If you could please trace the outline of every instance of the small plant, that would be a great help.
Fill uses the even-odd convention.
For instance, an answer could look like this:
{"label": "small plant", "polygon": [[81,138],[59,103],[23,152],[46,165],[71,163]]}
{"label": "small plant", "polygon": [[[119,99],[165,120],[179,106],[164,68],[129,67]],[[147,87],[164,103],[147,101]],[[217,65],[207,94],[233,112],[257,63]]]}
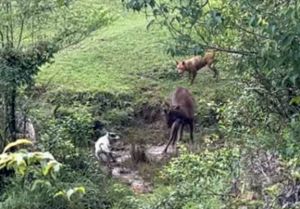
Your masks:
{"label": "small plant", "polygon": [[[0,203],[1,208],[20,208],[20,204],[24,208],[35,208],[32,203],[35,202],[35,206],[38,208],[54,207],[57,203],[63,206],[67,204],[69,209],[79,208],[79,202],[85,192],[85,187],[75,187],[66,191],[59,189],[60,185],[60,181],[57,177],[62,165],[58,162],[55,159],[49,152],[29,152],[25,149],[21,149],[15,152],[10,152],[10,149],[26,145],[32,145],[32,142],[25,139],[20,139],[15,142],[9,144],[5,147],[3,152],[0,156],[0,169],[13,169],[15,173],[15,176],[11,178],[11,184],[7,191],[8,193],[12,192],[11,196],[4,198],[4,202]],[[63,202],[54,200],[57,196],[62,196],[64,201]],[[54,191],[61,190],[58,192]]]}

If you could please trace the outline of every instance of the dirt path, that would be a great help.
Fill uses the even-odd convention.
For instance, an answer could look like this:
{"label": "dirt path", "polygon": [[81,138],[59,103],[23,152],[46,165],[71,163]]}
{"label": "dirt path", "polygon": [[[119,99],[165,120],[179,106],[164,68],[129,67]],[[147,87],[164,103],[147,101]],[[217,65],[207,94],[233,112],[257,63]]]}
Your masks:
{"label": "dirt path", "polygon": [[[128,162],[132,163],[132,159],[130,146],[126,145],[116,144],[113,153],[116,159],[116,163],[112,164],[110,170],[111,168],[111,172],[112,177],[117,179],[122,182],[130,186],[132,190],[136,193],[147,193],[152,191],[152,187],[151,183],[146,181],[139,173],[137,169],[132,168],[132,166],[128,166]],[[152,145],[148,145],[145,150],[146,157],[149,162],[154,163],[159,162],[177,151],[171,147],[168,149],[168,154],[163,154],[163,150],[165,147],[165,145],[160,145],[156,146]]]}

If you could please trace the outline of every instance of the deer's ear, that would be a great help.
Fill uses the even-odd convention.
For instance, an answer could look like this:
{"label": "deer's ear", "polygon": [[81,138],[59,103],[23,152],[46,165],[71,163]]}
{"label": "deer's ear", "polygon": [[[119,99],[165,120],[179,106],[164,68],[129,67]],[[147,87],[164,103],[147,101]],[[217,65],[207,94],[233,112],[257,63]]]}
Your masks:
{"label": "deer's ear", "polygon": [[182,65],[185,65],[185,61],[182,61]]}

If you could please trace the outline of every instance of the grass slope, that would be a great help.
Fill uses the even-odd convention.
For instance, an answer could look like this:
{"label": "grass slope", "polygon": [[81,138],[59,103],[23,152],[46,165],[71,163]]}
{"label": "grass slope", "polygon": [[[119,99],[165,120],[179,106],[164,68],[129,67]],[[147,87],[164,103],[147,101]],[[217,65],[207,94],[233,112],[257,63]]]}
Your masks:
{"label": "grass slope", "polygon": [[[163,71],[173,69],[175,74],[175,68],[174,59],[167,55],[165,52],[163,43],[168,39],[167,33],[161,29],[157,28],[150,30],[146,29],[147,20],[143,14],[131,13],[124,10],[119,6],[114,5],[110,2],[104,1],[103,5],[108,7],[117,19],[109,26],[95,32],[81,43],[62,51],[55,56],[53,64],[44,66],[38,76],[38,84],[43,85],[50,84],[50,91],[55,92],[63,91],[82,92],[108,91],[113,93],[120,92],[136,92],[140,87],[152,85],[159,87],[161,95],[166,95],[176,86],[180,85],[189,87],[198,95],[205,88],[209,91],[214,88],[215,83],[210,73],[203,73],[197,78],[193,87],[190,87],[185,79],[178,80],[158,79],[155,74],[151,75],[154,70]],[[112,1],[116,4],[120,4],[120,1]]]}
{"label": "grass slope", "polygon": [[53,91],[66,90],[79,92],[86,91],[110,91],[115,92],[134,90],[138,79],[137,74],[138,72],[147,70],[152,68],[154,64],[158,66],[167,62],[170,58],[164,54],[162,44],[166,36],[162,31],[147,31],[145,26],[147,22],[143,15],[135,14],[128,14],[122,13],[126,16],[121,16],[108,27],[97,31],[81,43],[65,50],[59,53],[55,56],[55,63],[43,67],[38,76],[38,83],[43,84],[50,83]]}

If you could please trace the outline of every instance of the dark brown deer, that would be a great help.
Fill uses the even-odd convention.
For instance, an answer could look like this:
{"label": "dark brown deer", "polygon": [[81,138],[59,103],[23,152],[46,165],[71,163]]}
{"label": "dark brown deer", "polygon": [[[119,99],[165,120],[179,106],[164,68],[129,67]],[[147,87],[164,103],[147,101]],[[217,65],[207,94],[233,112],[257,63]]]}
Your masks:
{"label": "dark brown deer", "polygon": [[193,98],[190,92],[186,89],[182,87],[177,87],[175,91],[172,93],[171,98],[171,102],[170,104],[166,102],[166,109],[164,109],[166,120],[169,129],[170,128],[171,128],[169,140],[167,145],[164,150],[164,153],[166,153],[168,148],[171,143],[175,145],[176,141],[181,139],[183,134],[184,126],[188,125],[190,129],[190,139],[193,144],[194,115],[195,109],[195,103]]}

